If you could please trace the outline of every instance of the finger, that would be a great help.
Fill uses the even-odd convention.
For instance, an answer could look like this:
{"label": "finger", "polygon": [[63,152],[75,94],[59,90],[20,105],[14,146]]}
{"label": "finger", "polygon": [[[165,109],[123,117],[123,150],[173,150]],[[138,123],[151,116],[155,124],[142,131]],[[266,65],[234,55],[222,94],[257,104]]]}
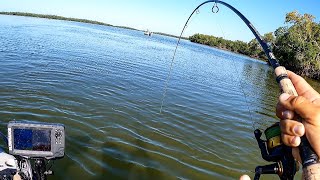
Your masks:
{"label": "finger", "polygon": [[299,145],[301,141],[300,137],[296,136],[292,136],[287,134],[283,134],[283,132],[281,135],[283,143],[288,146],[292,147],[296,147],[299,146]]}
{"label": "finger", "polygon": [[304,135],[305,131],[304,125],[301,123],[297,121],[293,120],[281,120],[280,123],[281,132],[284,134],[286,134],[292,136],[298,136],[300,137]]}
{"label": "finger", "polygon": [[279,103],[284,106],[284,108],[288,109],[289,110],[294,111],[300,115],[303,118],[307,120],[309,117],[313,117],[316,115],[317,111],[315,108],[316,106],[310,101],[305,98],[306,97],[300,96],[291,96],[288,94],[284,93],[280,95],[279,99]]}
{"label": "finger", "polygon": [[287,69],[288,76],[291,80],[294,85],[299,96],[303,96],[311,101],[313,101],[320,98],[320,94],[316,91],[307,83],[305,79],[298,75],[288,70]]}
{"label": "finger", "polygon": [[293,119],[294,117],[294,112],[289,110],[288,110],[278,102],[277,106],[276,107],[276,114],[278,118],[283,119]]}
{"label": "finger", "polygon": [[250,177],[247,175],[243,175],[238,179],[241,180],[250,180]]}

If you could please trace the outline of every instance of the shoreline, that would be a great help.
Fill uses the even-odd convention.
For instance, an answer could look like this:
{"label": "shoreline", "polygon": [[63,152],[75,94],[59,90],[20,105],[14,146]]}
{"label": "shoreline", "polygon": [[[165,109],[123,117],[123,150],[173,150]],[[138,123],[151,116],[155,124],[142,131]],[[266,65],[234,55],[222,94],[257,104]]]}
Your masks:
{"label": "shoreline", "polygon": [[[57,15],[41,14],[32,13],[24,12],[6,12],[2,11],[1,13],[0,11],[0,15],[6,15],[17,16],[30,17],[48,19],[61,20],[66,21],[79,22],[83,23],[100,25],[113,27],[127,29],[139,31],[144,32],[144,30],[142,30],[130,27],[124,26],[119,26],[106,23],[98,21],[85,19],[77,18],[66,17]],[[157,32],[152,32],[155,34],[167,36],[177,38],[179,38],[179,36],[169,34],[165,33]],[[181,39],[184,39],[189,40],[189,38],[187,37],[181,37]]]}
{"label": "shoreline", "polygon": [[267,61],[263,59],[261,59],[257,57],[253,57],[237,52],[235,52],[231,50],[224,48],[220,48],[215,46],[211,46],[206,44],[199,43],[190,41],[191,40],[187,39],[188,40],[192,43],[193,43],[204,46],[211,48],[212,48],[224,51],[231,53],[233,53],[237,55],[239,55],[252,59],[256,60],[260,62],[265,62],[268,66],[268,61]]}
{"label": "shoreline", "polygon": [[129,27],[123,26],[117,26],[110,24],[98,21],[91,20],[78,18],[74,18],[61,16],[55,15],[41,14],[22,12],[0,12],[0,15],[6,15],[17,16],[30,17],[46,19],[50,19],[67,21],[78,22],[90,24],[94,24],[99,25],[108,26],[121,28],[134,30],[139,31],[143,31],[141,30]]}
{"label": "shoreline", "polygon": [[[126,29],[138,31],[144,32],[141,30],[135,28],[124,26],[117,26],[110,24],[98,21],[91,20],[78,18],[74,18],[61,16],[55,15],[44,14],[40,14],[24,12],[0,12],[0,15],[8,15],[15,16],[30,17],[48,19],[59,20],[75,22],[79,22],[83,23],[99,25]],[[255,60],[266,62],[264,60],[249,56],[223,48],[220,48],[207,45],[190,41],[189,37],[181,37],[181,39],[188,40],[193,43],[207,46],[213,48],[229,52],[244,56],[253,59],[257,59]],[[164,36],[176,38],[179,38],[179,36],[169,34],[160,32],[154,32],[154,34],[162,35]]]}

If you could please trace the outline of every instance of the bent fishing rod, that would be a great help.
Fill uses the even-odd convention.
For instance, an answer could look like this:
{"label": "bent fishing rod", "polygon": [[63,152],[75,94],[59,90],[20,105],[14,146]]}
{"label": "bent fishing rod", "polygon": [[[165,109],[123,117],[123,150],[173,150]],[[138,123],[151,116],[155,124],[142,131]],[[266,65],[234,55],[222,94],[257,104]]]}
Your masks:
{"label": "bent fishing rod", "polygon": [[[266,141],[260,139],[262,134],[259,129],[255,131],[255,136],[261,150],[262,157],[266,160],[275,162],[274,164],[263,166],[258,166],[255,171],[255,179],[259,179],[261,174],[278,174],[281,179],[293,179],[294,176],[297,170],[296,163],[291,154],[292,150],[290,147],[286,147],[281,141],[279,123],[265,129]],[[189,21],[193,14],[198,12],[200,7],[208,3],[214,3],[212,10],[213,13],[218,13],[219,9],[218,4],[221,4],[230,9],[239,16],[252,32],[263,49],[268,59],[268,63],[273,67],[276,76],[276,80],[283,92],[291,95],[298,96],[298,94],[294,86],[289,78],[285,67],[281,66],[275,57],[270,47],[251,23],[245,16],[232,6],[220,0],[210,0],[202,3],[196,8],[193,11],[187,20],[184,26],[176,46],[172,60],[169,74],[167,80],[169,80],[175,55],[183,33],[187,26]],[[305,135],[301,139],[299,147],[300,155],[302,160],[304,179],[320,179],[320,167],[319,158],[312,148]],[[165,97],[166,90],[165,88],[164,95]],[[303,119],[299,118],[300,122]],[[160,111],[161,113],[162,104]]]}

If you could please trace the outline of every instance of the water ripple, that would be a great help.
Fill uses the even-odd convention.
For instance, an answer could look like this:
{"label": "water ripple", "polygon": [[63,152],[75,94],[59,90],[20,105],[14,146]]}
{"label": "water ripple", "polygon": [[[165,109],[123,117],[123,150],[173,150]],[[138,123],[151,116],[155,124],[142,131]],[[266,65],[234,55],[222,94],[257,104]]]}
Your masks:
{"label": "water ripple", "polygon": [[6,123],[11,120],[31,120],[62,123],[66,125],[66,157],[56,162],[54,179],[140,179],[224,179],[237,178],[244,173],[253,175],[252,171],[256,165],[264,163],[260,158],[260,153],[253,137],[253,122],[260,124],[263,128],[275,120],[274,110],[278,88],[274,81],[272,71],[266,64],[234,54],[185,41],[181,43],[173,68],[173,72],[165,99],[163,113],[159,112],[165,81],[170,66],[172,53],[176,42],[175,38],[155,35],[150,38],[144,36],[142,32],[116,28],[72,22],[8,16],[0,15],[0,58],[2,63],[0,67],[0,100],[1,130],[5,129]]}

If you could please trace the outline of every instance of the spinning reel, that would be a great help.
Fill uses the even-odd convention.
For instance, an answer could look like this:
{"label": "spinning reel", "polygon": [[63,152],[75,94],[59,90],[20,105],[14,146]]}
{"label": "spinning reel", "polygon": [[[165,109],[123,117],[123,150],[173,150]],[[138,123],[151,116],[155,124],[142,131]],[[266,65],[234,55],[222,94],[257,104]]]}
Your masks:
{"label": "spinning reel", "polygon": [[255,137],[259,146],[261,153],[263,159],[269,162],[276,162],[269,165],[261,166],[257,166],[255,170],[255,175],[254,179],[257,180],[260,178],[261,174],[277,174],[281,180],[293,180],[294,176],[299,169],[299,165],[297,161],[293,158],[292,153],[292,148],[285,145],[283,143],[281,140],[281,133],[279,123],[275,123],[275,124],[265,130],[264,133],[267,140],[261,140],[262,132],[258,129],[254,130]]}

